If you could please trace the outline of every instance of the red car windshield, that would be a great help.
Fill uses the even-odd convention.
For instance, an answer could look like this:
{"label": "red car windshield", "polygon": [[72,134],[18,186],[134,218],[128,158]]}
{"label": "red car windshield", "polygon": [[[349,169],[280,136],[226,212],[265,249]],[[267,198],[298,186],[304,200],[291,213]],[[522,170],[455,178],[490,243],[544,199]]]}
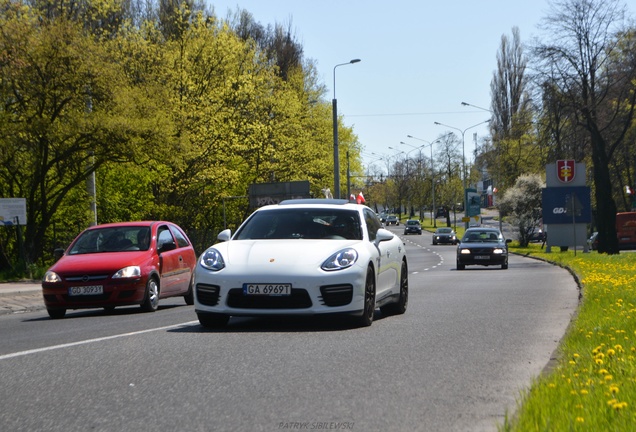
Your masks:
{"label": "red car windshield", "polygon": [[69,252],[70,255],[110,252],[148,250],[150,243],[150,227],[111,227],[84,231],[72,246]]}

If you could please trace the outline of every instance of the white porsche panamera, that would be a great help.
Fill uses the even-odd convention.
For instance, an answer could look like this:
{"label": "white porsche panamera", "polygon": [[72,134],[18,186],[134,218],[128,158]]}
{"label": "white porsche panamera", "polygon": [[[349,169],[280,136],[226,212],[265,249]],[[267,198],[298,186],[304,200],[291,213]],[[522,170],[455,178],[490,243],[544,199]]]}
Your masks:
{"label": "white porsche panamera", "polygon": [[386,315],[404,314],[408,303],[408,267],[404,244],[400,238],[384,228],[376,214],[364,205],[349,203],[345,200],[303,199],[283,201],[279,204],[262,207],[250,215],[232,236],[230,230],[224,230],[218,236],[219,242],[206,250],[199,258],[193,278],[195,308],[200,324],[205,327],[217,327],[226,325],[231,316],[255,316],[340,314],[352,315],[359,326],[371,326],[376,308]]}

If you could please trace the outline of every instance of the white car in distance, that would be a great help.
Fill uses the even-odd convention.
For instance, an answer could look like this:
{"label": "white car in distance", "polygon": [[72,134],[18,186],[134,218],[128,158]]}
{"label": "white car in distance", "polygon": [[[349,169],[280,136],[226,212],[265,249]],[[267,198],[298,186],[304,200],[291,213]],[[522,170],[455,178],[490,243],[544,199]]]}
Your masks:
{"label": "white car in distance", "polygon": [[217,236],[220,242],[207,249],[199,258],[193,278],[195,311],[202,326],[211,328],[225,326],[232,316],[259,316],[343,314],[352,316],[358,326],[370,326],[377,307],[386,315],[404,314],[408,303],[408,267],[404,243],[400,238],[384,228],[377,215],[368,207],[343,200],[325,199],[285,200],[284,202],[260,208],[250,215],[233,234],[226,229]]}

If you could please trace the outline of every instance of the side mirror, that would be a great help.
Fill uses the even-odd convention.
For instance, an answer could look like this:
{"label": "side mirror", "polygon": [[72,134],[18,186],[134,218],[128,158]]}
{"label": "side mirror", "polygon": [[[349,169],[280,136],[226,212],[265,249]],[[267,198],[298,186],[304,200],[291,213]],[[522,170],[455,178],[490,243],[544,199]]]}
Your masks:
{"label": "side mirror", "polygon": [[225,229],[218,234],[217,239],[221,242],[229,241],[231,237],[231,230],[229,229]]}
{"label": "side mirror", "polygon": [[61,248],[57,248],[55,249],[54,250],[54,256],[56,262],[58,260],[64,255],[65,249]]}
{"label": "side mirror", "polygon": [[176,249],[176,244],[173,242],[166,242],[161,245],[158,250],[159,253],[170,251]]}
{"label": "side mirror", "polygon": [[376,241],[379,242],[385,241],[393,239],[394,235],[392,232],[386,229],[382,228],[379,228],[376,234]]}

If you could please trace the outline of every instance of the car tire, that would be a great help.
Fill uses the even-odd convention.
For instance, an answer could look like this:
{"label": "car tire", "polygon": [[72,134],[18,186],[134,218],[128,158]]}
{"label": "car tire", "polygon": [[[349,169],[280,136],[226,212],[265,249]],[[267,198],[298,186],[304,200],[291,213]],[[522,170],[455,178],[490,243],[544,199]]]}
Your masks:
{"label": "car tire", "polygon": [[184,296],[184,298],[186,305],[190,305],[189,306],[194,304],[194,297],[193,290],[194,292],[193,285],[193,278],[191,278],[188,289],[188,291]]}
{"label": "car tire", "polygon": [[47,312],[51,319],[63,319],[66,313],[66,309],[53,309],[47,308]]}
{"label": "car tire", "polygon": [[463,270],[465,269],[465,265],[464,264],[460,264],[458,261],[457,266],[457,270]]}
{"label": "car tire", "polygon": [[197,313],[197,315],[200,325],[205,328],[220,328],[225,326],[229,322],[230,316],[224,314],[212,313]]}
{"label": "car tire", "polygon": [[141,305],[141,309],[146,312],[154,312],[158,309],[159,299],[159,286],[157,281],[154,277],[150,277],[147,282],[145,295],[143,303]]}
{"label": "car tire", "polygon": [[372,267],[370,265],[367,270],[367,274],[364,289],[364,303],[362,316],[358,317],[357,324],[361,327],[366,327],[371,326],[374,317],[375,309],[375,293],[376,289],[375,284],[375,275]]}
{"label": "car tire", "polygon": [[408,267],[405,259],[402,263],[400,277],[400,291],[398,301],[394,303],[381,307],[381,311],[385,316],[405,314],[408,304],[409,287],[408,286]]}
{"label": "car tire", "polygon": [[503,270],[508,269],[508,262],[506,261],[505,263],[501,265],[501,269]]}

